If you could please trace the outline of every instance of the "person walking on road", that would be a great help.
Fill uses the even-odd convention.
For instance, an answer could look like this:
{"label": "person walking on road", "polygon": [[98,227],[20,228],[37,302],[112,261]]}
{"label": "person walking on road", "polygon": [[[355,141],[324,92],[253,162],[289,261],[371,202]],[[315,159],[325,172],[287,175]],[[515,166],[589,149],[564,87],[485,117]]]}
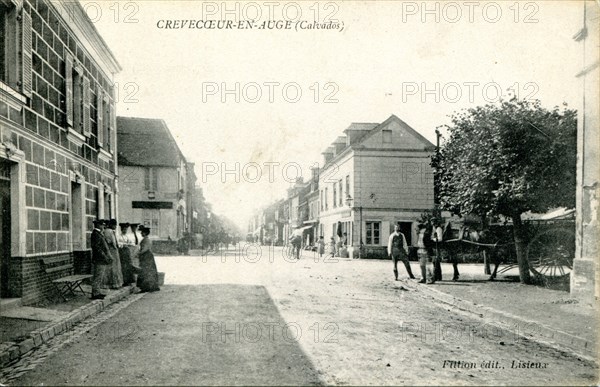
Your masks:
{"label": "person walking on road", "polygon": [[290,241],[291,244],[293,249],[293,255],[294,253],[296,259],[299,260],[300,258],[300,252],[302,241],[302,236],[297,234],[292,234]]}
{"label": "person walking on road", "polygon": [[336,249],[334,237],[331,237],[329,244],[329,248],[328,255],[332,256],[331,257],[332,259],[335,255]]}
{"label": "person walking on road", "polygon": [[398,280],[398,273],[397,264],[400,259],[403,262],[408,274],[410,279],[415,279],[411,269],[410,264],[408,260],[408,248],[405,237],[400,231],[400,223],[396,223],[394,232],[390,236],[388,242],[388,247],[387,249],[388,255],[393,261],[394,266],[393,273],[394,271],[395,280]]}
{"label": "person walking on road", "polygon": [[92,299],[102,299],[106,296],[101,292],[106,282],[106,278],[108,274],[112,260],[107,242],[106,241],[103,234],[104,228],[104,221],[97,219],[93,221],[94,227],[91,234],[92,266]]}
{"label": "person walking on road", "polygon": [[319,255],[320,258],[322,258],[325,251],[325,246],[324,237],[322,236],[320,236],[317,242],[317,251]]}
{"label": "person walking on road", "polygon": [[148,292],[159,291],[158,274],[154,256],[151,250],[152,244],[148,237],[150,233],[150,228],[144,226],[140,226],[140,230],[143,238],[140,244],[139,260],[140,270],[137,280],[137,286],[141,292]]}

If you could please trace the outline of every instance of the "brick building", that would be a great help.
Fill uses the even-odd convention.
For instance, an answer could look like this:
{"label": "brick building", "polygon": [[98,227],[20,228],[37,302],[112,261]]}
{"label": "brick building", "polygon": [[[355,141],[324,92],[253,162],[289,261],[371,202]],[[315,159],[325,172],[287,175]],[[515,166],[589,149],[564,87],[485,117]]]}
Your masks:
{"label": "brick building", "polygon": [[338,241],[338,228],[347,233],[350,253],[358,257],[358,247],[362,241],[365,247],[365,253],[370,256],[384,255],[388,238],[396,222],[401,222],[401,231],[405,234],[408,244],[416,243],[417,235],[416,226],[421,213],[433,207],[433,171],[430,165],[430,157],[436,147],[399,118],[393,115],[382,123],[353,123],[344,132],[346,136],[340,136],[323,152],[325,163],[319,174],[319,235],[323,235],[327,242],[332,236]]}
{"label": "brick building", "polygon": [[[121,67],[78,2],[34,0],[1,0],[0,5],[0,168],[1,255],[0,278],[1,298],[21,298],[24,304],[34,303],[46,296],[53,286],[50,280],[89,269],[89,238],[93,219],[114,217],[117,188],[116,174],[115,109],[113,78]],[[51,274],[46,274],[48,264],[54,268]]]}

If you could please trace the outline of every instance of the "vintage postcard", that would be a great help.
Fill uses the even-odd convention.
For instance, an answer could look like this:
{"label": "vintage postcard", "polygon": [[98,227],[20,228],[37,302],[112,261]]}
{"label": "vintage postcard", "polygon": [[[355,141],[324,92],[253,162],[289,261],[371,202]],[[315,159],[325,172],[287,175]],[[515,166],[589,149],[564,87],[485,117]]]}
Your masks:
{"label": "vintage postcard", "polygon": [[0,385],[598,385],[598,256],[600,3],[596,0],[533,1],[173,0],[0,0]]}

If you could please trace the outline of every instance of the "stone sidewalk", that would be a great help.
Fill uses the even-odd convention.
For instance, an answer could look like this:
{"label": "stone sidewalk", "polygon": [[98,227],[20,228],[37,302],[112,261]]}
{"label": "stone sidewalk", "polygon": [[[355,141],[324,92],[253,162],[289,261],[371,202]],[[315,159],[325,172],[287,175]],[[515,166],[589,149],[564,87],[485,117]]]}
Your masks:
{"label": "stone sidewalk", "polygon": [[41,346],[56,335],[69,330],[89,317],[98,313],[110,305],[126,297],[133,292],[133,286],[127,286],[120,289],[110,291],[103,300],[90,300],[88,296],[79,295],[64,302],[37,307],[19,307],[0,313],[2,321],[2,339],[0,343],[0,368],[13,363],[22,356],[36,348]]}
{"label": "stone sidewalk", "polygon": [[[597,335],[599,316],[598,302],[594,305],[582,303],[572,297],[569,292],[530,285],[523,285],[518,282],[518,272],[516,268],[499,275],[496,281],[489,281],[482,264],[459,264],[460,280],[456,282],[451,281],[453,271],[451,264],[442,264],[443,280],[431,285],[425,285],[407,281],[409,288],[440,304],[448,310],[467,313],[477,316],[493,326],[506,331],[515,332],[522,337],[563,350],[575,353],[587,359],[597,362],[598,358]],[[411,263],[416,274],[421,271],[415,271],[416,263]]]}

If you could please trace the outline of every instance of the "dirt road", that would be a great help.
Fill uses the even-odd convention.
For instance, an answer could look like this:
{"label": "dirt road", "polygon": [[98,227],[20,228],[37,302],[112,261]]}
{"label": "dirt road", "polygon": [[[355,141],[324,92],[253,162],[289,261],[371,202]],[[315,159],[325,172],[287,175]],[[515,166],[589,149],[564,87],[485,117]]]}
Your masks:
{"label": "dirt road", "polygon": [[297,262],[287,262],[276,248],[273,252],[263,249],[260,253],[237,256],[233,253],[203,257],[166,257],[158,259],[159,270],[166,272],[166,284],[159,293],[147,294],[63,347],[35,368],[12,383],[23,385],[81,385],[248,384],[307,385],[315,384],[436,385],[537,385],[541,384],[568,385],[596,384],[597,367],[582,359],[522,339],[509,329],[499,330],[493,324],[453,313],[425,300],[419,292],[406,290],[402,281],[394,282],[390,262],[357,260],[326,262],[309,254]]}

